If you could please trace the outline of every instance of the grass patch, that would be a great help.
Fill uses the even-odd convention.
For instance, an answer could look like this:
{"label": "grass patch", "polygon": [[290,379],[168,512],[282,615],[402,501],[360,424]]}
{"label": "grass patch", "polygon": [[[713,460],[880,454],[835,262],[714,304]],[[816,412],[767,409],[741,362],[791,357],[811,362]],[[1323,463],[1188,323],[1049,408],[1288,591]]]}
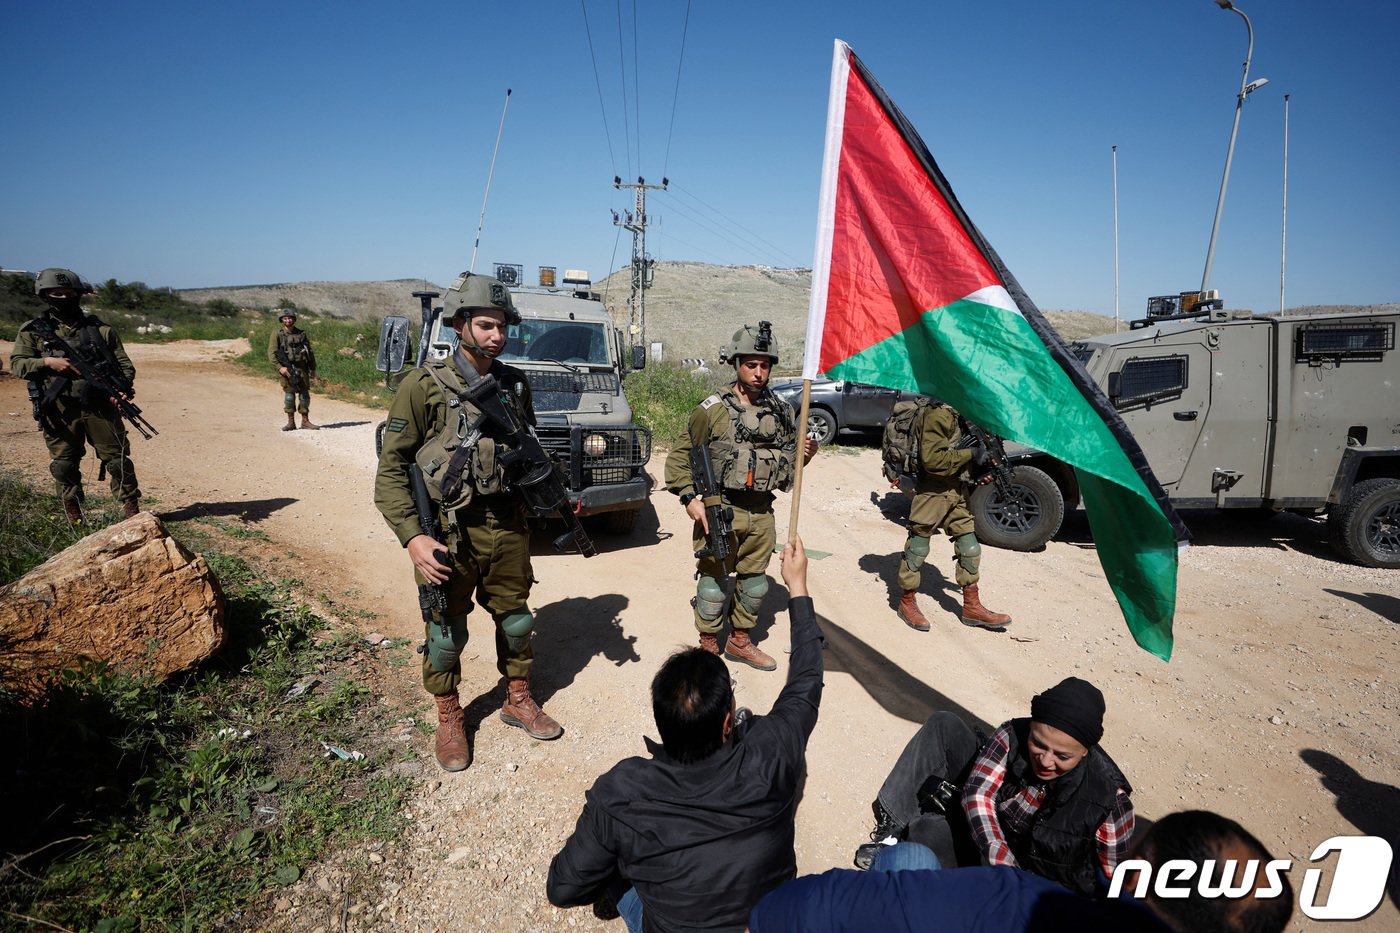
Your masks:
{"label": "grass patch", "polygon": [[[326,318],[301,317],[297,323],[310,337],[317,364],[318,384],[313,387],[317,393],[375,408],[387,408],[392,400],[393,392],[385,387],[383,374],[376,369],[379,325],[374,322],[345,321]],[[248,331],[250,351],[235,359],[236,363],[271,380],[278,379],[277,371],[267,358],[267,348],[272,334],[280,325],[273,321],[259,324]]]}
{"label": "grass patch", "polygon": [[[183,542],[202,551],[226,593],[229,644],[201,670],[162,685],[92,661],[61,673],[40,700],[28,700],[0,687],[0,740],[9,765],[0,772],[0,795],[11,803],[0,828],[0,927],[9,928],[17,917],[37,918],[37,926],[78,930],[196,930],[228,925],[265,890],[294,883],[305,869],[336,847],[399,836],[408,781],[383,774],[395,755],[384,738],[394,714],[376,700],[369,685],[385,663],[355,632],[336,631],[302,603],[297,582],[271,578],[234,552],[238,542],[216,523],[197,520],[171,525]],[[51,506],[12,475],[0,477],[0,508],[6,536],[49,527]],[[64,533],[6,565],[21,573],[73,535]],[[361,761],[327,757],[322,743],[365,752]],[[318,682],[302,692],[291,688],[310,677]],[[3,549],[11,562],[10,536]]]}
{"label": "grass patch", "polygon": [[697,374],[672,362],[650,363],[645,369],[627,375],[626,392],[636,421],[650,428],[659,446],[671,447],[685,431],[691,411],[703,400],[732,379],[731,371],[726,369],[710,374]]}

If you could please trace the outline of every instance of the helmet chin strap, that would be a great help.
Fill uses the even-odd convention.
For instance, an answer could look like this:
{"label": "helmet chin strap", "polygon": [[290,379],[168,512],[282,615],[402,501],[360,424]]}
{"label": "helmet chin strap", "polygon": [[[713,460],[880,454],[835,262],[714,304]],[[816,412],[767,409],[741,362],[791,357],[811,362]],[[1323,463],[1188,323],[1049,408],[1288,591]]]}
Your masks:
{"label": "helmet chin strap", "polygon": [[495,360],[499,355],[501,350],[492,351],[479,344],[472,331],[471,324],[471,315],[467,314],[465,318],[465,325],[462,330],[468,335],[468,339],[461,342],[475,354],[488,360]]}

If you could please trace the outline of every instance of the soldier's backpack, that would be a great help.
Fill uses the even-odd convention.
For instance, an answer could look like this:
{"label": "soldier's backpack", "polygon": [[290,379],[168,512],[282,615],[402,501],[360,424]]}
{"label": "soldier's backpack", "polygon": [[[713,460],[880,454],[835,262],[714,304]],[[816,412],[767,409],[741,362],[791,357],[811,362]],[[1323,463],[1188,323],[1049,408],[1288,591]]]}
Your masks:
{"label": "soldier's backpack", "polygon": [[886,422],[881,444],[884,474],[893,486],[899,486],[901,477],[911,477],[916,474],[920,466],[918,445],[920,438],[922,416],[932,404],[932,400],[925,397],[896,402]]}

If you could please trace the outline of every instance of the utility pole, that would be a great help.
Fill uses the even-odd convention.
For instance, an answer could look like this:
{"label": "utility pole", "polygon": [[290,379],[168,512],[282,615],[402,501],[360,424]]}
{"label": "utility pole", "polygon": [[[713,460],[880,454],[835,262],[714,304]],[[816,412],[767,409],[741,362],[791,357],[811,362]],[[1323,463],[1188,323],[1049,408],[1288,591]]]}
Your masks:
{"label": "utility pole", "polygon": [[634,209],[620,216],[613,211],[613,223],[632,232],[631,290],[628,302],[629,312],[629,335],[632,347],[641,346],[646,348],[645,292],[652,284],[653,261],[647,257],[645,246],[645,235],[648,219],[646,211],[646,190],[667,190],[669,179],[663,177],[661,185],[647,185],[643,177],[639,176],[635,184],[623,184],[619,176],[614,177],[614,187],[620,189],[633,189],[635,194]]}

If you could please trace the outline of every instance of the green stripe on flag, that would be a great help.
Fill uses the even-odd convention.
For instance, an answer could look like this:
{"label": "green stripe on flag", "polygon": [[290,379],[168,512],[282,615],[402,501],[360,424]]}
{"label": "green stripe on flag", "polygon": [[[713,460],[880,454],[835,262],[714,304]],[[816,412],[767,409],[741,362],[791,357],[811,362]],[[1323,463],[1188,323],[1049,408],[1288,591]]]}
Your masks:
{"label": "green stripe on flag", "polygon": [[1101,564],[1137,644],[1165,660],[1170,658],[1176,582],[1176,540],[1171,526],[1113,434],[1051,356],[1045,346],[1019,313],[984,303],[963,299],[925,313],[914,325],[830,367],[829,378],[880,384],[938,397],[995,434],[1039,449],[1075,467]]}

